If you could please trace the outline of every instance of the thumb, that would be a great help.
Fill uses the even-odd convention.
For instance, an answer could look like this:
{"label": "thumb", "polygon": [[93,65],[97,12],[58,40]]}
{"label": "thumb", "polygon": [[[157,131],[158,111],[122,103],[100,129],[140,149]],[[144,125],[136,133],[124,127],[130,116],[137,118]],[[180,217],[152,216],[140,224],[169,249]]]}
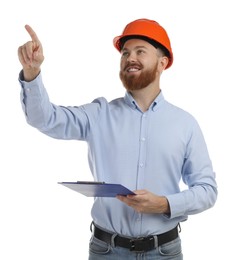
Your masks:
{"label": "thumb", "polygon": [[35,51],[33,54],[34,61],[35,60],[37,59],[39,55],[39,51]]}
{"label": "thumb", "polygon": [[147,193],[147,191],[145,190],[137,190],[133,192],[137,195],[143,195]]}

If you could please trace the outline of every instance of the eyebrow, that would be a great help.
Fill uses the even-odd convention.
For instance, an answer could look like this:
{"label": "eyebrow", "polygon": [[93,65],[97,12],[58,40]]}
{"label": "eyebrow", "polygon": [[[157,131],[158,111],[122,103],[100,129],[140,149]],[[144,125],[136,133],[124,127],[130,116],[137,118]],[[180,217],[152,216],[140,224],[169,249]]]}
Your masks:
{"label": "eyebrow", "polygon": [[[142,45],[143,46],[137,46],[133,49],[139,49],[143,48],[144,49],[148,49],[146,47]],[[124,51],[129,49],[128,48],[124,48],[120,51]]]}

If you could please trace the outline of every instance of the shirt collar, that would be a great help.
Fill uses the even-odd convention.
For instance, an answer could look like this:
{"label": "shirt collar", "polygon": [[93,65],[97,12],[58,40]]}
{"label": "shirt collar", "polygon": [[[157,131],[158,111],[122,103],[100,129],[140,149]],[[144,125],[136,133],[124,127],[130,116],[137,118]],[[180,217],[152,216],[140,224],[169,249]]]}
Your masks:
{"label": "shirt collar", "polygon": [[[164,97],[162,91],[163,90],[161,90],[157,97],[155,99],[152,103],[149,109],[149,110],[156,111],[160,106],[163,102],[164,101]],[[141,110],[140,109],[135,100],[129,92],[127,91],[125,95],[124,99],[127,105],[133,109],[137,109]]]}

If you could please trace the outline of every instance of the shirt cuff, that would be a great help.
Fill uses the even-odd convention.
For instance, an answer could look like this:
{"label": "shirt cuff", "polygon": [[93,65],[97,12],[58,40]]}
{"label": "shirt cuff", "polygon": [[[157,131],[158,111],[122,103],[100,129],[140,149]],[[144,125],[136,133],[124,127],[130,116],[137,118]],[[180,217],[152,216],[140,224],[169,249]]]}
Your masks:
{"label": "shirt cuff", "polygon": [[171,219],[176,217],[180,217],[185,215],[186,210],[185,205],[186,205],[185,198],[183,193],[177,193],[179,194],[174,194],[166,196],[169,203],[170,209],[170,215],[165,215]]}
{"label": "shirt cuff", "polygon": [[22,82],[29,83],[30,83],[36,80],[41,74],[41,72],[31,81],[27,82],[26,80],[25,82],[23,70],[21,70],[19,74],[19,80],[22,84]]}

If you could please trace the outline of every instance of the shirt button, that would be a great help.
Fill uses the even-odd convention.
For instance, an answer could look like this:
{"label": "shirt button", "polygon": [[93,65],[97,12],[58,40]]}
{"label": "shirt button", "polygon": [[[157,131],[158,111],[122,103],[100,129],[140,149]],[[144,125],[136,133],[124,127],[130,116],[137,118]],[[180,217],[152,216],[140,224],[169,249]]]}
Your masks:
{"label": "shirt button", "polygon": [[140,163],[140,164],[141,169],[144,165],[144,163]]}
{"label": "shirt button", "polygon": [[30,92],[30,88],[26,88],[26,91],[29,92]]}
{"label": "shirt button", "polygon": [[143,137],[141,139],[141,141],[145,142],[143,141],[147,140]]}

